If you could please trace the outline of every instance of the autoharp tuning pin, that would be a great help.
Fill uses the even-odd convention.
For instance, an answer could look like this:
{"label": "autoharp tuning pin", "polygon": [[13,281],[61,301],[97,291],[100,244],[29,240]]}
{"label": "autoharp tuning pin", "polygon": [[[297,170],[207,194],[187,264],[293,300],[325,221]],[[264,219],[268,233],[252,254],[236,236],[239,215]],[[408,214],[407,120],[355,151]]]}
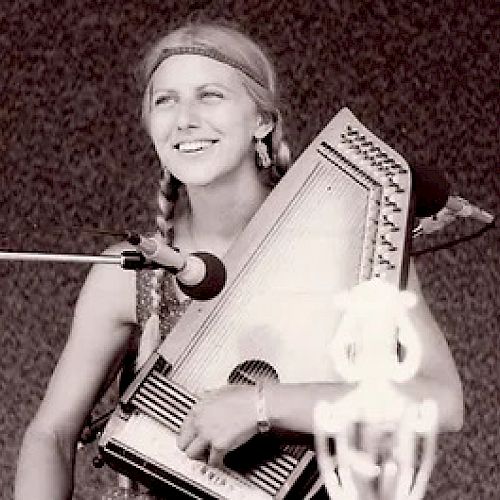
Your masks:
{"label": "autoharp tuning pin", "polygon": [[380,266],[387,266],[391,264],[391,262],[387,253],[379,253],[377,256],[377,264]]}
{"label": "autoharp tuning pin", "polygon": [[342,133],[340,137],[341,138],[341,142],[340,143],[341,149],[345,149],[345,147],[351,144],[352,144],[353,140],[344,133]]}
{"label": "autoharp tuning pin", "polygon": [[385,213],[382,217],[382,225],[387,227],[391,232],[396,232],[400,230],[399,226],[397,226],[392,218],[391,218],[386,214]]}
{"label": "autoharp tuning pin", "polygon": [[384,185],[395,193],[403,193],[404,191],[400,184],[400,177],[397,175],[395,175],[391,172],[387,172],[387,176],[385,182],[383,182]]}
{"label": "autoharp tuning pin", "polygon": [[401,212],[401,209],[394,200],[392,200],[389,196],[385,195],[384,198],[384,206],[388,208],[391,208],[393,212]]}
{"label": "autoharp tuning pin", "polygon": [[351,125],[348,125],[347,128],[347,134],[350,136],[354,136],[355,138],[359,137],[360,134],[358,130],[353,128]]}
{"label": "autoharp tuning pin", "polygon": [[384,226],[393,226],[395,225],[392,219],[386,214],[385,213],[382,217],[382,222]]}
{"label": "autoharp tuning pin", "polygon": [[386,251],[391,252],[393,252],[397,250],[397,248],[394,244],[390,236],[391,234],[393,234],[388,231],[386,232],[382,232],[380,235],[380,243],[385,246]]}
{"label": "autoharp tuning pin", "polygon": [[381,177],[379,181],[380,183],[386,190],[385,194],[388,195],[392,193],[394,191],[387,191],[388,188],[393,188],[395,184],[392,172],[390,172],[388,167],[382,165],[380,163],[378,168],[381,173]]}
{"label": "autoharp tuning pin", "polygon": [[389,252],[382,252],[377,255],[377,265],[382,266],[386,269],[393,269],[396,267],[395,266],[391,260]]}
{"label": "autoharp tuning pin", "polygon": [[392,243],[387,236],[388,232],[387,230],[381,230],[379,235],[380,241],[381,244],[386,246],[387,247],[391,246],[392,244]]}

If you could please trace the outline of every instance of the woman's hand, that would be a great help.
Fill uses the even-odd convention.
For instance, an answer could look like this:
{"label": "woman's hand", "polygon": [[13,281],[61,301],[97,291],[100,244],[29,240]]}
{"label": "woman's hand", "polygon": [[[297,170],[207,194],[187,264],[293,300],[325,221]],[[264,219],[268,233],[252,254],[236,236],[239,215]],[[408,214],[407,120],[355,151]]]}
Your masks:
{"label": "woman's hand", "polygon": [[191,458],[201,460],[207,460],[208,464],[216,466],[221,465],[224,457],[228,452],[235,449],[246,442],[257,433],[257,426],[256,387],[248,385],[231,385],[218,390],[207,392],[189,413],[182,424],[178,440],[178,446]]}

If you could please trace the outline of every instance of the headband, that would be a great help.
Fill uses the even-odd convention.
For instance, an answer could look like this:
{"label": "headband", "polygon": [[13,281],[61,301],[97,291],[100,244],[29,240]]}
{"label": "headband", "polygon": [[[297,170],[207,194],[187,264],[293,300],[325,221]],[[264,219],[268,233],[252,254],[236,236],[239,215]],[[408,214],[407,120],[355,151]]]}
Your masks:
{"label": "headband", "polygon": [[175,47],[169,47],[162,50],[148,76],[148,81],[152,76],[153,74],[164,60],[171,56],[178,55],[198,55],[207,57],[228,65],[240,71],[261,86],[264,87],[266,86],[263,80],[248,66],[222,53],[222,52],[215,48],[203,46],[177,46]]}

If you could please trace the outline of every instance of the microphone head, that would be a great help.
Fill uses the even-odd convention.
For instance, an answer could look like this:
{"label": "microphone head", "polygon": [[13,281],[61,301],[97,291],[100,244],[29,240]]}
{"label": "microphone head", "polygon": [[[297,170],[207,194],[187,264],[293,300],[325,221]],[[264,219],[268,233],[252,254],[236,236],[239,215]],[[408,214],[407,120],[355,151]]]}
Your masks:
{"label": "microphone head", "polygon": [[206,252],[196,252],[192,254],[203,261],[206,271],[203,280],[199,283],[195,285],[187,285],[178,280],[177,283],[182,292],[194,299],[199,300],[208,300],[213,298],[221,292],[226,282],[226,270],[224,265],[221,260],[214,255]]}
{"label": "microphone head", "polygon": [[415,215],[420,218],[428,217],[434,215],[446,205],[449,195],[450,187],[448,182],[436,167],[420,167],[412,169],[413,192],[415,193]]}

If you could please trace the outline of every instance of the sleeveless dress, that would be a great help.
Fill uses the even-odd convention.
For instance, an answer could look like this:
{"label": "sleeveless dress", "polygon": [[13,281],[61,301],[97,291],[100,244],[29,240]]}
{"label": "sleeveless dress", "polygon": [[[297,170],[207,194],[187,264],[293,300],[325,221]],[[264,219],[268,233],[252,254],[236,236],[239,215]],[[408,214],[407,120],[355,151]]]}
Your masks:
{"label": "sleeveless dress", "polygon": [[[136,272],[136,311],[138,330],[131,345],[125,359],[120,380],[120,392],[133,380],[138,368],[136,364],[137,356],[146,326],[151,315],[153,299],[151,293],[153,287],[154,271],[150,270],[141,270]],[[173,276],[165,272],[160,282],[159,323],[159,342],[163,341],[189,306],[190,300],[181,301],[177,298]],[[117,487],[108,487],[101,497],[101,500],[168,500],[168,497],[154,495],[141,485],[133,483],[120,474]],[[174,492],[170,498],[175,498]]]}

